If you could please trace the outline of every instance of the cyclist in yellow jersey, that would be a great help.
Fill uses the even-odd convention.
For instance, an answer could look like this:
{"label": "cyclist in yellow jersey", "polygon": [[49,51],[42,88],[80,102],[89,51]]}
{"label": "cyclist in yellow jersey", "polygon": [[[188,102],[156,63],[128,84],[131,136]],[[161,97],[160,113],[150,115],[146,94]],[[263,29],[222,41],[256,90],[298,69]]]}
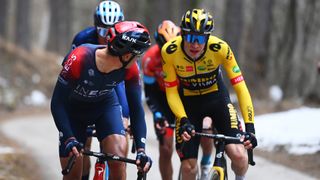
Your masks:
{"label": "cyclist in yellow jersey", "polygon": [[[181,23],[181,35],[169,41],[163,46],[161,50],[163,61],[164,78],[168,103],[171,109],[177,118],[176,123],[176,146],[182,165],[182,175],[183,179],[195,179],[197,171],[197,158],[200,138],[196,137],[191,138],[195,131],[201,131],[202,123],[202,119],[207,116],[213,118],[213,123],[218,132],[230,136],[242,136],[246,134],[244,145],[240,144],[226,144],[226,152],[232,161],[231,165],[237,180],[243,180],[248,167],[248,160],[246,149],[251,149],[257,147],[257,141],[255,137],[254,120],[254,111],[250,95],[239,67],[233,54],[228,44],[224,41],[214,36],[210,35],[214,28],[214,22],[212,17],[209,13],[202,9],[194,9],[188,11],[183,15]],[[236,93],[238,98],[242,116],[245,122],[246,132],[242,132],[240,124],[238,120],[237,112],[231,102],[228,91],[224,85],[220,68],[222,65]]]}

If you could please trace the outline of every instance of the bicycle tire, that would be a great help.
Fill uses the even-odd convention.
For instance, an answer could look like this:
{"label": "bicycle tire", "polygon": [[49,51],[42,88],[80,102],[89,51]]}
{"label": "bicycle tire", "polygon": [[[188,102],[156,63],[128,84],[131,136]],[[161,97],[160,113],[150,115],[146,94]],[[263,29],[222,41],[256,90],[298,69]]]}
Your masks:
{"label": "bicycle tire", "polygon": [[208,177],[210,177],[207,179],[212,180],[220,180],[220,176],[218,172],[215,170],[210,170]]}
{"label": "bicycle tire", "polygon": [[[178,180],[182,180],[181,167],[180,165],[178,176]],[[196,180],[200,180],[201,177],[200,174],[199,170],[197,171]]]}
{"label": "bicycle tire", "polygon": [[228,180],[228,176],[227,172],[228,174],[227,169],[227,160],[225,154],[224,154],[222,158],[222,164],[224,171],[224,177],[225,175],[224,180]]}

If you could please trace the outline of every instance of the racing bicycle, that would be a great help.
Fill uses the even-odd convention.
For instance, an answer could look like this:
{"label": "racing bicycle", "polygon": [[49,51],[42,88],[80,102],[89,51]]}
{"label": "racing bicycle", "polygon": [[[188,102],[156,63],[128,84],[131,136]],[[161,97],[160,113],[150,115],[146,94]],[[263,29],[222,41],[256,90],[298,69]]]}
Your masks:
{"label": "racing bicycle", "polygon": [[[227,165],[224,150],[225,152],[225,146],[227,142],[230,143],[243,143],[243,141],[239,138],[241,137],[236,137],[226,136],[222,134],[212,134],[196,132],[195,136],[205,137],[214,139],[216,150],[214,162],[213,166],[209,173],[209,180],[226,180],[228,179],[227,170]],[[255,163],[253,159],[253,153],[252,149],[248,151],[248,155],[249,161],[248,163],[254,167]]]}

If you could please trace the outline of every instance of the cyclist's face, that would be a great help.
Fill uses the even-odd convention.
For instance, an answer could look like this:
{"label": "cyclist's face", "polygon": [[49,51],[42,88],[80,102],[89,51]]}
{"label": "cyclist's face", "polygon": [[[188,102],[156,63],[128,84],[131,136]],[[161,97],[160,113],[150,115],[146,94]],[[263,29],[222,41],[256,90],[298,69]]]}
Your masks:
{"label": "cyclist's face", "polygon": [[101,27],[97,26],[96,28],[98,36],[99,42],[99,44],[106,44],[106,35],[110,27]]}
{"label": "cyclist's face", "polygon": [[135,62],[139,60],[140,56],[138,55],[136,55],[132,53],[129,53],[127,54],[122,57],[124,60],[124,61],[128,62],[126,61],[130,61],[126,66],[125,68],[130,68]]}
{"label": "cyclist's face", "polygon": [[183,36],[184,42],[184,49],[187,55],[192,58],[195,59],[196,59],[203,53],[205,46],[205,45],[207,41],[207,36],[205,35],[199,35],[187,34]]}

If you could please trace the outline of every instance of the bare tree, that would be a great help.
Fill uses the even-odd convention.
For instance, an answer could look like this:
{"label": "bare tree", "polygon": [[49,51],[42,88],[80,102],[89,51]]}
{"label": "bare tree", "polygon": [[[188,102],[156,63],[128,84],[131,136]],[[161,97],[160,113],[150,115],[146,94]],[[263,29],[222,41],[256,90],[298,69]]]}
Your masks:
{"label": "bare tree", "polygon": [[30,23],[30,0],[22,0],[24,1],[20,1],[16,4],[17,6],[16,10],[17,18],[15,24],[16,22],[16,31],[15,42],[20,46],[26,49],[30,49],[31,44],[30,43],[31,37],[30,39],[31,34],[30,29],[31,24]]}
{"label": "bare tree", "polygon": [[0,10],[0,35],[3,39],[5,37],[6,33],[7,16],[8,14],[7,9],[8,11],[8,0],[0,0],[0,5],[1,3]]}
{"label": "bare tree", "polygon": [[232,48],[235,55],[238,56],[239,52],[241,36],[240,36],[242,32],[243,26],[243,1],[235,0],[226,0],[226,7],[228,7],[228,8],[225,12],[225,23],[224,34],[224,38],[229,44]]}
{"label": "bare tree", "polygon": [[73,21],[72,14],[72,1],[58,0],[54,0],[56,1],[49,1],[51,14],[50,29],[50,33],[48,44],[47,46],[49,50],[61,53],[61,54],[65,54],[70,47],[70,40],[73,34],[72,33],[72,19]]}

